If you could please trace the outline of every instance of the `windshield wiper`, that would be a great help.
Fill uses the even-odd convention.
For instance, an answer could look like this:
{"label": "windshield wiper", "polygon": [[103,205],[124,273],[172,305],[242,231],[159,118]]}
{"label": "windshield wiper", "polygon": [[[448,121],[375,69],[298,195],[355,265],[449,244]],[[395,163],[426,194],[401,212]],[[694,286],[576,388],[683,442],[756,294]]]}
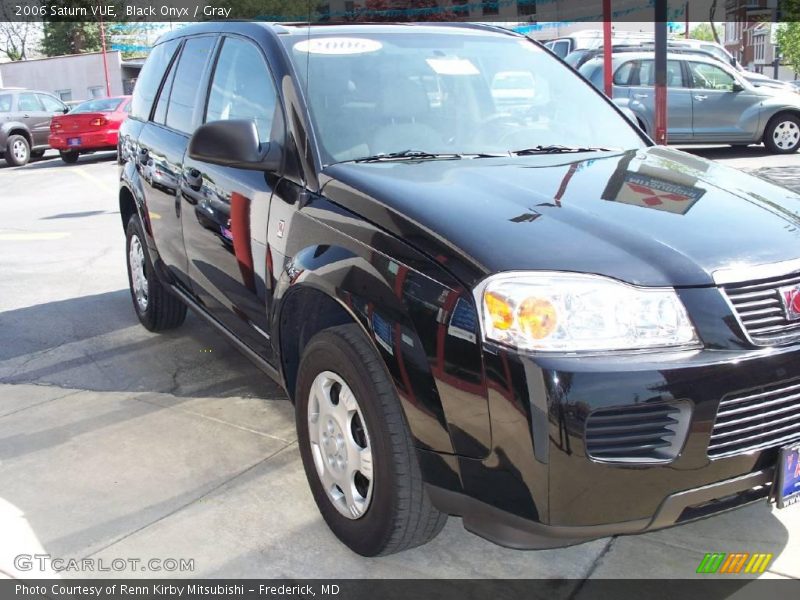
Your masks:
{"label": "windshield wiper", "polygon": [[519,150],[511,151],[512,154],[520,156],[539,154],[548,154],[571,153],[587,152],[610,151],[613,149],[598,147],[583,147],[575,146],[575,147],[560,145],[538,145],[533,147]]}
{"label": "windshield wiper", "polygon": [[462,155],[455,153],[435,153],[418,150],[404,150],[402,151],[387,153],[380,153],[370,156],[354,159],[350,162],[373,162],[403,160],[418,160],[441,159],[448,159],[452,160],[462,158]]}

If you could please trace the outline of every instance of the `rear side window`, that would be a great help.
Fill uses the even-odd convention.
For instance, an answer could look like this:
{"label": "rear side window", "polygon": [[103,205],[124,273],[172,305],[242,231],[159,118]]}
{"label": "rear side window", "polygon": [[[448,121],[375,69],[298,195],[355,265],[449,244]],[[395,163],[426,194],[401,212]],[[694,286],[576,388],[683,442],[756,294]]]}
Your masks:
{"label": "rear side window", "polygon": [[0,113],[5,112],[10,112],[12,104],[12,96],[9,94],[0,94]]}
{"label": "rear side window", "polygon": [[31,93],[21,93],[18,98],[18,110],[23,111],[41,111],[44,110],[35,94]]}
{"label": "rear side window", "polygon": [[251,43],[237,38],[226,38],[215,69],[208,101],[206,121],[237,119],[254,120],[259,134],[259,140],[264,143],[269,141],[277,102],[277,95],[266,63],[257,47]]}
{"label": "rear side window", "polygon": [[155,46],[143,67],[137,80],[131,105],[131,114],[135,119],[148,120],[153,101],[157,93],[165,72],[171,60],[178,43],[175,39]]}
{"label": "rear side window", "polygon": [[210,37],[201,37],[187,39],[180,56],[176,73],[171,90],[167,112],[166,126],[188,134],[192,133],[193,128],[192,123],[194,109],[197,103],[197,94],[201,78],[206,67],[215,39]]}
{"label": "rear side window", "polygon": [[[684,87],[681,66],[679,61],[668,60],[667,63],[667,86],[671,88],[677,88]],[[651,60],[642,60],[639,72],[639,85],[646,86],[651,86],[655,85],[655,63]]]}
{"label": "rear side window", "polygon": [[631,73],[634,67],[637,63],[637,61],[629,61],[621,66],[615,73],[613,80],[614,85],[625,86],[629,85]]}

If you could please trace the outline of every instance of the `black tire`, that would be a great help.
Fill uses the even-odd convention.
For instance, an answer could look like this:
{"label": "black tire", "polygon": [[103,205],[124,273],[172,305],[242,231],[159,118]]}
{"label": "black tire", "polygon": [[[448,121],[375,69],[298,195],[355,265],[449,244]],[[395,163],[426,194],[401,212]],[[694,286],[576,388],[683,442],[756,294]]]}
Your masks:
{"label": "black tire", "polygon": [[34,151],[31,151],[31,158],[34,159],[38,159],[36,160],[43,158],[44,154],[45,154],[45,150],[38,150]]}
{"label": "black tire", "polygon": [[6,162],[12,166],[22,166],[28,163],[31,157],[30,146],[26,138],[21,135],[14,134],[8,137],[4,155]]}
{"label": "black tire", "polygon": [[[133,215],[128,222],[126,233],[126,259],[130,291],[135,311],[141,323],[149,330],[155,332],[169,330],[179,327],[185,320],[187,309],[186,305],[163,285],[156,274],[148,251],[146,241],[138,215]],[[134,240],[138,241],[143,255],[144,274],[147,284],[147,289],[145,305],[140,305],[134,287],[132,270],[131,249]]]}
{"label": "black tire", "polygon": [[[770,152],[778,154],[789,154],[797,152],[800,147],[800,118],[796,115],[788,113],[782,113],[773,117],[768,124],[765,130],[763,140],[765,146]],[[781,130],[787,131],[787,135],[793,135],[794,138],[793,143],[791,138],[785,138],[781,141]]]}
{"label": "black tire", "polygon": [[60,151],[60,156],[63,162],[70,164],[75,164],[79,160],[80,154],[78,151]]}
{"label": "black tire", "polygon": [[[446,524],[447,516],[433,506],[424,488],[416,455],[399,399],[380,358],[358,327],[353,324],[327,329],[314,336],[304,350],[298,374],[295,398],[298,440],[305,470],[314,498],[323,517],[334,534],[353,551],[364,556],[388,555],[424,544],[434,538]],[[335,506],[323,487],[315,465],[310,443],[308,412],[311,387],[317,375],[329,370],[340,377],[353,391],[364,419],[372,457],[373,484],[371,499],[363,515],[355,519],[343,516]]]}

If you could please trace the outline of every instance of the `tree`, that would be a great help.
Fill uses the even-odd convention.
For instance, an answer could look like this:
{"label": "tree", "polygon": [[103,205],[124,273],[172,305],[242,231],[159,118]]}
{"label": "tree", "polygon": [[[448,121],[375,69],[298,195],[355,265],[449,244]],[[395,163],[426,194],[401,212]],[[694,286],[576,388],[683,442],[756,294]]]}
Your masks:
{"label": "tree", "polygon": [[35,45],[40,27],[38,23],[25,21],[15,23],[11,18],[11,6],[0,1],[0,54],[12,61],[26,60]]}
{"label": "tree", "polygon": [[45,21],[43,25],[43,37],[41,45],[43,53],[47,56],[56,56],[97,51],[101,49],[100,25],[96,22]]}
{"label": "tree", "polygon": [[711,29],[711,24],[704,22],[697,24],[693,29],[690,30],[690,38],[700,40],[712,42],[716,40],[715,39],[714,34]]}
{"label": "tree", "polygon": [[777,26],[778,28],[776,38],[778,48],[783,57],[783,61],[791,67],[794,71],[796,76],[800,73],[800,4],[795,0],[783,0],[780,5],[782,23]]}
{"label": "tree", "polygon": [[800,73],[800,21],[792,21],[780,24],[777,33],[777,39],[778,47],[783,57],[783,61],[793,69],[796,75]]}

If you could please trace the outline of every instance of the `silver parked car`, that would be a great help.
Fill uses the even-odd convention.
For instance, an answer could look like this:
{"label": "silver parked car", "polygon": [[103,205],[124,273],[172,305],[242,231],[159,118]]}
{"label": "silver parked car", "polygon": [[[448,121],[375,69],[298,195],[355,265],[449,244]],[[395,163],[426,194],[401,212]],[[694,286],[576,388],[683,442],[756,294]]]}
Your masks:
{"label": "silver parked car", "polygon": [[[770,151],[776,153],[794,153],[800,148],[800,94],[767,87],[756,87],[745,79],[734,69],[715,60],[697,56],[668,53],[667,61],[668,111],[668,136],[670,143],[680,144],[703,143],[747,144],[763,142]],[[653,52],[634,53],[629,52],[613,56],[613,98],[617,104],[630,110],[646,132],[653,134],[655,117],[654,85],[655,73]],[[597,58],[589,61],[580,68],[580,73],[601,90],[603,86],[603,59]]]}

